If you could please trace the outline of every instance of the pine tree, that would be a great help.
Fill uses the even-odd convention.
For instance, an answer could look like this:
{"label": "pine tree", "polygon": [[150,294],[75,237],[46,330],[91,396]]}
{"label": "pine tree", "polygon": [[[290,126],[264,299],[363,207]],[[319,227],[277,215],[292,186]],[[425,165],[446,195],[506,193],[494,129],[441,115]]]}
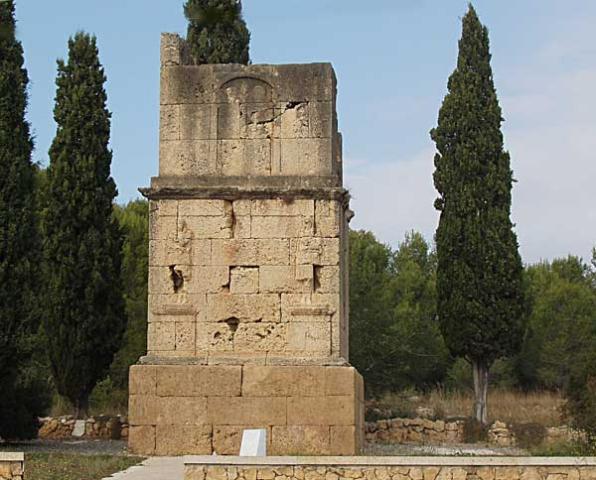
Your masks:
{"label": "pine tree", "polygon": [[250,35],[242,15],[242,6],[240,0],[187,0],[183,11],[189,22],[187,36],[192,56],[197,64],[218,64],[235,63],[246,64],[250,63],[249,50]]}
{"label": "pine tree", "polygon": [[40,246],[35,217],[35,168],[31,161],[33,145],[29,125],[26,119],[28,74],[24,67],[23,49],[15,34],[15,6],[13,0],[5,0],[0,5],[0,392],[0,438],[14,438],[30,436],[35,423],[35,416],[22,401],[19,383],[19,369],[27,359],[29,341],[37,329],[39,316],[36,307],[36,289],[41,282],[37,271]]}
{"label": "pine tree", "polygon": [[106,106],[107,97],[104,89],[105,75],[99,60],[95,37],[78,32],[69,42],[68,62],[58,60],[57,90],[54,117],[57,124],[57,132],[50,150],[50,165],[48,169],[47,207],[44,216],[44,228],[46,236],[45,260],[48,271],[46,310],[44,318],[52,373],[59,394],[69,399],[75,408],[77,417],[87,413],[89,395],[98,380],[105,376],[116,352],[120,346],[126,322],[121,283],[121,234],[113,212],[113,202],[118,190],[110,174],[112,154],[108,147],[110,132],[110,115]]}
{"label": "pine tree", "polygon": [[522,267],[517,241],[510,218],[512,179],[509,154],[504,150],[501,130],[502,114],[494,85],[490,59],[488,31],[480,22],[472,4],[464,18],[457,65],[448,82],[448,92],[439,113],[438,126],[430,132],[436,144],[434,183],[439,195],[434,207],[440,212],[440,220],[436,235],[438,262],[437,286],[439,318],[443,335],[452,354],[466,358],[473,366],[476,399],[474,413],[477,420],[487,423],[487,404],[488,370],[496,359],[517,352],[521,343],[523,310]]}

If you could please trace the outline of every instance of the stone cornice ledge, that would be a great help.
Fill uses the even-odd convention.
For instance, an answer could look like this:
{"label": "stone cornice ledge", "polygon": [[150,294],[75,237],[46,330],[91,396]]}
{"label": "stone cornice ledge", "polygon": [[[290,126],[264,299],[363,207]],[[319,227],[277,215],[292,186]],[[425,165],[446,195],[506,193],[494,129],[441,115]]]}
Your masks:
{"label": "stone cornice ledge", "polygon": [[511,457],[489,456],[459,457],[437,456],[360,456],[344,457],[322,456],[250,457],[225,456],[184,456],[184,465],[211,465],[237,467],[242,466],[260,466],[264,467],[277,466],[336,466],[357,467],[380,466],[444,466],[448,467],[471,466],[508,467],[519,466],[550,467],[596,467],[596,457],[541,457],[521,456]]}
{"label": "stone cornice ledge", "polygon": [[24,462],[24,453],[20,452],[0,452],[0,462]]}
{"label": "stone cornice ledge", "polygon": [[145,197],[151,200],[172,199],[222,199],[226,200],[249,199],[269,199],[282,198],[294,199],[299,198],[323,200],[338,200],[348,204],[350,196],[348,190],[341,188],[280,188],[272,187],[250,188],[243,188],[222,186],[222,187],[215,186],[213,187],[197,187],[193,188],[173,187],[143,188],[139,189],[140,193]]}

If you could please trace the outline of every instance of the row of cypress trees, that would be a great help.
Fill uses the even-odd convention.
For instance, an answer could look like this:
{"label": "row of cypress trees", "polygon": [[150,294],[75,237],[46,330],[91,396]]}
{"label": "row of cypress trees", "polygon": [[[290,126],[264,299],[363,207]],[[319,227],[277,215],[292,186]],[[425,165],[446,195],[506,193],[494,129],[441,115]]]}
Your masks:
{"label": "row of cypress trees", "polygon": [[[33,140],[26,118],[28,79],[22,46],[16,35],[15,0],[5,0],[0,3],[0,326],[0,438],[30,437],[36,433],[36,418],[48,405],[48,399],[24,380],[26,367],[41,356],[49,363],[56,391],[71,402],[78,418],[87,413],[89,397],[97,382],[105,376],[121,344],[126,325],[126,317],[122,280],[122,233],[114,213],[114,201],[118,191],[110,173],[112,153],[109,147],[111,115],[107,108],[106,78],[94,36],[80,32],[68,40],[68,60],[58,60],[54,115],[57,131],[49,152],[50,164],[44,172],[32,162]],[[183,8],[189,21],[188,37],[196,63],[249,63],[249,36],[243,19],[240,0],[188,0]]]}
{"label": "row of cypress trees", "polygon": [[78,416],[86,412],[88,398],[97,380],[105,375],[120,344],[126,321],[120,284],[121,234],[113,213],[113,204],[117,191],[110,173],[112,155],[109,149],[110,115],[106,107],[105,76],[94,37],[80,32],[69,40],[68,61],[59,60],[54,115],[58,130],[49,152],[50,162],[40,189],[36,188],[36,177],[42,175],[32,161],[33,142],[26,117],[28,77],[24,66],[23,47],[16,37],[15,9],[14,0],[0,3],[2,34],[0,41],[0,214],[0,379],[4,393],[0,405],[0,437],[9,438],[34,435],[35,416],[44,405],[39,403],[30,410],[22,397],[35,397],[34,391],[25,395],[18,391],[22,370],[33,350],[45,347],[57,392],[71,401]]}

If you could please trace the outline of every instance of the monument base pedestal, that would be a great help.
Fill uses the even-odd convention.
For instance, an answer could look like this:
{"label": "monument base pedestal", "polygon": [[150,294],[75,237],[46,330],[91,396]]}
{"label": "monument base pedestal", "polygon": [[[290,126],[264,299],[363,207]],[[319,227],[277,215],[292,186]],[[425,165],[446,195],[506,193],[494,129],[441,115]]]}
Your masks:
{"label": "monument base pedestal", "polygon": [[267,429],[268,455],[359,455],[363,440],[364,412],[364,390],[362,376],[351,366],[273,366],[225,365],[136,365],[130,368],[129,431],[129,449],[133,454],[146,455],[238,455],[243,431],[250,428],[262,428]]}

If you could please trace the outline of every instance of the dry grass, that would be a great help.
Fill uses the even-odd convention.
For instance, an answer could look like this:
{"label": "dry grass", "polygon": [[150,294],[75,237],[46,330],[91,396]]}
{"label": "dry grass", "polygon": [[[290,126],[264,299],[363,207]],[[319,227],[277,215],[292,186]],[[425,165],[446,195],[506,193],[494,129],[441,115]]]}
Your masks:
{"label": "dry grass", "polygon": [[[546,427],[551,426],[557,426],[563,423],[561,414],[564,401],[560,394],[552,392],[537,392],[527,393],[505,390],[489,390],[488,407],[490,420],[498,420],[513,424],[530,423],[536,423]],[[381,409],[393,411],[396,416],[416,416],[418,407],[432,408],[436,418],[459,417],[466,417],[471,415],[473,404],[473,394],[469,392],[446,391],[438,389],[425,394],[413,394],[409,392],[385,395],[377,404]]]}

